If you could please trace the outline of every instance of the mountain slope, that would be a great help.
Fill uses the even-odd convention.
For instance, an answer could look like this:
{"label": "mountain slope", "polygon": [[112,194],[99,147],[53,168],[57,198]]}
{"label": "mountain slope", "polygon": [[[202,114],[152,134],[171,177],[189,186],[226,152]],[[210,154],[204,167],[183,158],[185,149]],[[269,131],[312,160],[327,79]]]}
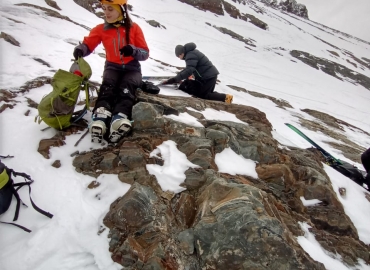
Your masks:
{"label": "mountain slope", "polygon": [[[246,1],[221,1],[224,15],[200,10],[179,1],[168,0],[156,1],[134,0],[132,4],[132,18],[142,27],[151,51],[149,60],[142,63],[143,75],[173,75],[185,64],[174,56],[174,49],[177,44],[192,42],[211,59],[220,72],[217,91],[233,94],[235,105],[222,109],[223,104],[201,105],[192,115],[202,115],[206,120],[195,120],[190,116],[191,108],[175,117],[181,123],[187,117],[197,123],[207,121],[209,127],[215,121],[235,121],[235,117],[256,122],[244,128],[248,130],[243,136],[253,136],[248,132],[259,126],[270,125],[271,133],[276,147],[295,156],[312,156],[303,150],[288,150],[287,146],[305,148],[310,146],[285,126],[286,121],[299,127],[310,137],[335,156],[361,167],[359,154],[370,145],[368,108],[370,103],[370,93],[366,78],[370,77],[369,44],[324,26],[278,10],[258,2]],[[15,228],[2,227],[0,238],[4,241],[0,259],[6,269],[119,269],[123,266],[112,262],[107,236],[108,230],[103,231],[103,220],[112,202],[127,191],[131,186],[118,182],[116,174],[104,174],[94,177],[77,173],[72,165],[75,152],[84,153],[97,149],[97,153],[111,152],[108,147],[92,144],[85,138],[77,147],[73,147],[82,134],[70,134],[59,142],[60,146],[50,148],[50,159],[46,159],[36,151],[41,139],[48,139],[58,135],[54,130],[40,131],[46,126],[34,124],[33,120],[37,113],[35,104],[52,89],[47,80],[60,68],[68,70],[73,49],[88,31],[102,20],[70,0],[56,1],[60,11],[41,0],[26,1],[6,0],[0,3],[3,36],[0,40],[2,63],[0,67],[1,80],[0,119],[2,126],[0,133],[0,155],[12,154],[16,158],[3,161],[15,170],[27,172],[36,179],[32,193],[39,206],[56,215],[50,222],[36,216],[32,209],[23,209],[18,223],[32,227],[33,234],[25,236]],[[368,204],[362,189],[324,166],[324,174],[328,174],[332,182],[326,185],[322,197],[323,204],[313,208],[305,208],[298,197],[293,200],[304,211],[326,210],[325,204],[329,201],[346,210],[343,220],[358,231],[361,250],[370,243]],[[203,103],[169,87],[162,87],[158,103],[163,105],[182,103],[193,109]],[[100,84],[105,59],[103,47],[99,46],[86,60],[92,65],[94,82]],[[325,231],[292,223],[292,228],[305,233],[299,240],[301,247],[313,243],[310,238],[318,237],[317,241],[325,242]],[[342,269],[351,269],[340,259],[326,258],[327,262],[310,248],[305,251],[314,259],[324,264],[326,268],[339,264]],[[249,187],[253,179],[243,176],[229,176],[230,182],[243,179],[250,189],[246,194],[252,194],[256,187]],[[231,6],[241,14],[240,19],[233,18],[228,12]],[[267,25],[265,30],[250,22],[254,17]],[[342,198],[336,191],[344,185],[347,189],[347,198]],[[370,269],[360,260],[352,260],[358,269]],[[0,219],[8,221],[12,219],[13,207]],[[229,154],[222,162],[234,160],[240,153]],[[95,180],[102,184],[96,189],[86,189]],[[56,169],[50,165],[59,159],[63,167]],[[274,184],[265,179],[260,181],[260,185]],[[280,174],[286,165],[278,164]],[[279,202],[270,204],[282,210]],[[22,198],[27,198],[27,191],[21,191]],[[337,244],[345,247],[341,237]],[[317,242],[316,250],[323,250]],[[264,112],[252,114],[254,110]],[[89,120],[90,112],[84,119]],[[228,170],[223,168],[223,176]],[[165,147],[158,142],[156,146]],[[156,21],[160,27],[154,27]]]}

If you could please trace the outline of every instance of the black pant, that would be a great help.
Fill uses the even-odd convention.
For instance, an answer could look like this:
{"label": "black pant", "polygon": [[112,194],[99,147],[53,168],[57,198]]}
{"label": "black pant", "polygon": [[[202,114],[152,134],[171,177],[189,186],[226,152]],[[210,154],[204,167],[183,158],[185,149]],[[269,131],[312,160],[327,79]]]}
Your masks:
{"label": "black pant", "polygon": [[361,156],[361,160],[364,167],[367,173],[370,174],[370,148],[366,150]]}
{"label": "black pant", "polygon": [[104,69],[103,80],[95,106],[94,110],[100,107],[104,107],[112,113],[112,116],[119,113],[122,113],[128,116],[129,119],[131,119],[132,110],[135,100],[136,93],[136,89],[141,85],[142,79],[142,74],[138,71],[124,71],[112,69]]}
{"label": "black pant", "polygon": [[215,77],[205,80],[203,80],[202,83],[203,83],[199,90],[194,93],[195,96],[205,99],[209,100],[213,100],[225,102],[226,94],[219,93],[214,91],[216,85],[217,77]]}

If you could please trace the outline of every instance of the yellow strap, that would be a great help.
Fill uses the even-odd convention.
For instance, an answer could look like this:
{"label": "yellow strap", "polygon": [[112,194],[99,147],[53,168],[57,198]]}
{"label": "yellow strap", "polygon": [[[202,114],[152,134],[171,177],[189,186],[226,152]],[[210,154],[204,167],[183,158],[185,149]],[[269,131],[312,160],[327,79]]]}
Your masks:
{"label": "yellow strap", "polygon": [[89,89],[88,82],[85,83],[85,87],[86,103],[86,109],[90,111],[89,100]]}
{"label": "yellow strap", "polygon": [[2,173],[0,175],[0,189],[4,187],[8,182],[9,181],[9,177],[5,168]]}

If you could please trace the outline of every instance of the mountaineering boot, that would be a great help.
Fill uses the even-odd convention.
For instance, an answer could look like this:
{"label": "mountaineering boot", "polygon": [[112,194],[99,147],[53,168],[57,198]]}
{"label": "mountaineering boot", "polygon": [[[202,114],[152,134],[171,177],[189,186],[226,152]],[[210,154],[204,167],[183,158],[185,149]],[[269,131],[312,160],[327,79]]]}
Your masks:
{"label": "mountaineering boot", "polygon": [[92,121],[90,124],[91,142],[94,142],[101,143],[101,142],[106,131],[106,124],[109,119],[111,116],[111,112],[107,110],[107,109],[103,107],[98,107],[95,111],[92,116]]}
{"label": "mountaineering boot", "polygon": [[226,94],[225,103],[230,104],[231,104],[233,100],[233,96],[228,94]]}
{"label": "mountaineering boot", "polygon": [[126,115],[122,113],[117,113],[119,114],[114,115],[111,122],[109,138],[111,142],[115,143],[119,141],[122,137],[128,134],[131,129],[131,122],[127,117]]}

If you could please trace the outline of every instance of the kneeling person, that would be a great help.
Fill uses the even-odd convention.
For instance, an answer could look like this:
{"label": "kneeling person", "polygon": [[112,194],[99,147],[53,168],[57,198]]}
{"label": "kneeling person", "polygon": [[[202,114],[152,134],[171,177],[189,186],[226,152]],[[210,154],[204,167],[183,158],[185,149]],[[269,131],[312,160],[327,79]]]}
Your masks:
{"label": "kneeling person", "polygon": [[197,88],[190,92],[193,95],[203,99],[219,101],[225,102],[231,104],[233,99],[232,95],[220,93],[214,91],[216,85],[217,77],[219,73],[217,69],[207,57],[203,53],[196,49],[196,43],[188,43],[184,45],[177,45],[175,49],[175,55],[186,62],[186,68],[180,72],[174,77],[162,83],[163,84],[172,84],[188,78],[194,75],[194,79],[199,83],[193,84]]}

